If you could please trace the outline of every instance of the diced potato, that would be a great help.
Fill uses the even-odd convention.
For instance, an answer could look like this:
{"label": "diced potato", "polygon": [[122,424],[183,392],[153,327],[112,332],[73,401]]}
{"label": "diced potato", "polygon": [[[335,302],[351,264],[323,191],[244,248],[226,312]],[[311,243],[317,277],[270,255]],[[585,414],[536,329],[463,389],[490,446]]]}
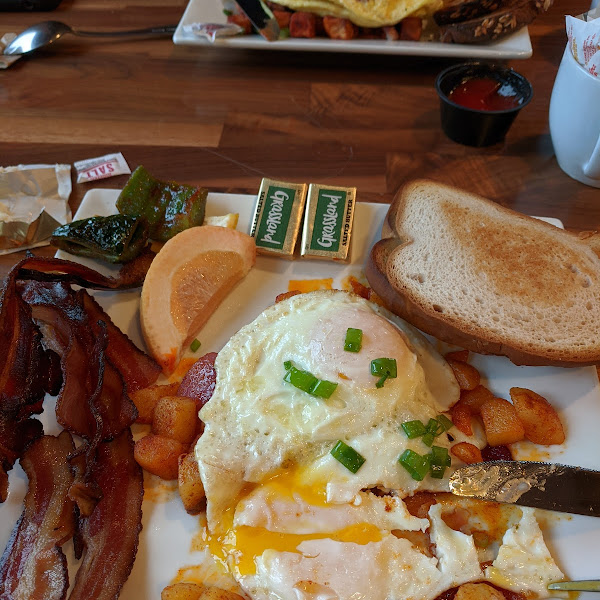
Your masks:
{"label": "diced potato", "polygon": [[524,439],[525,431],[521,422],[513,405],[506,400],[499,398],[492,398],[484,403],[481,408],[481,414],[488,443],[491,446],[507,445]]}
{"label": "diced potato", "polygon": [[469,350],[458,350],[449,352],[445,356],[445,360],[455,360],[461,362],[468,362],[469,354]]}
{"label": "diced potato", "polygon": [[403,500],[410,514],[419,518],[427,518],[430,507],[437,503],[436,497],[431,493],[427,492],[418,492],[413,495],[405,497]]}
{"label": "diced potato", "polygon": [[134,455],[135,459],[142,468],[151,473],[165,480],[176,480],[178,477],[178,456],[187,452],[187,446],[175,440],[165,437],[153,434],[149,434],[137,441],[134,448]]}
{"label": "diced potato", "polygon": [[472,412],[470,407],[459,400],[451,409],[452,422],[457,429],[467,436],[473,435],[472,425],[471,422]]}
{"label": "diced potato", "polygon": [[465,362],[457,360],[451,358],[446,361],[452,369],[461,390],[474,390],[480,383],[480,375],[476,368]]}
{"label": "diced potato", "polygon": [[463,462],[467,464],[471,464],[480,462],[484,462],[482,456],[480,449],[476,446],[467,442],[461,442],[451,446],[451,453]]}
{"label": "diced potato", "polygon": [[523,388],[510,388],[510,395],[517,414],[524,427],[526,439],[536,444],[547,445],[562,444],[565,440],[565,433],[559,415],[552,405],[542,396],[530,390]]}
{"label": "diced potato", "polygon": [[188,446],[196,435],[197,424],[198,420],[196,402],[195,400],[187,397],[171,395],[160,398],[155,407],[152,422],[152,433],[176,440]]}
{"label": "diced potato", "polygon": [[220,588],[211,586],[204,589],[202,594],[198,600],[244,600],[241,596],[233,592],[221,589]]}
{"label": "diced potato", "polygon": [[176,393],[180,383],[177,382],[166,385],[154,385],[141,389],[130,394],[131,399],[137,408],[139,413],[136,422],[138,423],[151,424],[155,406],[161,397],[171,395]]}
{"label": "diced potato", "polygon": [[195,515],[202,511],[205,506],[205,491],[200,476],[197,461],[193,451],[187,454],[179,456],[178,485],[179,493],[185,510],[190,514]]}
{"label": "diced potato", "polygon": [[460,586],[453,600],[505,600],[505,596],[500,591],[485,583],[468,583]]}
{"label": "diced potato", "polygon": [[161,593],[161,600],[200,600],[204,592],[207,588],[202,585],[194,583],[180,582],[168,586],[163,589]]}
{"label": "diced potato", "polygon": [[479,414],[481,406],[487,401],[495,397],[493,393],[489,389],[482,385],[479,385],[471,390],[462,390],[460,396],[460,403],[467,405],[471,410],[473,414]]}

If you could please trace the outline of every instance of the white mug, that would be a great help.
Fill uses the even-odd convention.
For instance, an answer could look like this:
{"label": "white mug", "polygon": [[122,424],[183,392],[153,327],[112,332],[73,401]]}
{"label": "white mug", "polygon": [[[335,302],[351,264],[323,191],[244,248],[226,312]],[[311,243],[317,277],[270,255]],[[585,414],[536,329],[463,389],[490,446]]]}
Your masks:
{"label": "white mug", "polygon": [[562,170],[574,179],[594,187],[600,187],[600,78],[592,75],[575,60],[568,45],[567,46],[557,73],[550,102],[549,117],[550,134],[558,163]]}

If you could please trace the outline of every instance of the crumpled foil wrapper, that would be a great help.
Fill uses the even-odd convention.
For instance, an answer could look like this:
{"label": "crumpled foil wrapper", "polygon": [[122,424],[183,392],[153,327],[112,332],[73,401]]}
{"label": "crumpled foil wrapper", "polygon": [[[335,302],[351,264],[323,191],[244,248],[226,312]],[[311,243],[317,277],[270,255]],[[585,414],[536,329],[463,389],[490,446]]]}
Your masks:
{"label": "crumpled foil wrapper", "polygon": [[597,77],[600,77],[600,6],[587,12],[582,15],[575,17],[568,15],[566,17],[566,26],[568,41],[568,45],[575,60],[580,64],[591,74]]}
{"label": "crumpled foil wrapper", "polygon": [[55,165],[23,165],[0,168],[0,255],[50,244],[49,238],[56,227],[71,221],[71,212],[68,201],[72,189],[70,165],[59,164]]}
{"label": "crumpled foil wrapper", "polygon": [[5,33],[0,39],[0,69],[5,69],[11,66],[15,62],[21,58],[21,55],[9,56],[10,55],[4,56],[3,54],[4,48],[10,43],[17,37],[15,33]]}

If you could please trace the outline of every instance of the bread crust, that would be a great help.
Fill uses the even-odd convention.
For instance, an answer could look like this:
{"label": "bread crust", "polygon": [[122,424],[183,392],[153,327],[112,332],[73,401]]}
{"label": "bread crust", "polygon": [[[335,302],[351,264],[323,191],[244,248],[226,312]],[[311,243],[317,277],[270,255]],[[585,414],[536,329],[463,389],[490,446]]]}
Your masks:
{"label": "bread crust", "polygon": [[[423,180],[408,183],[399,191],[389,209],[384,230],[390,237],[382,239],[373,246],[365,266],[366,276],[371,286],[390,310],[423,331],[447,343],[465,348],[477,353],[507,356],[514,364],[521,365],[574,367],[597,365],[600,361],[600,339],[596,345],[589,344],[576,350],[567,348],[558,355],[542,347],[530,348],[513,340],[499,339],[496,333],[483,331],[479,328],[473,328],[464,323],[431,309],[430,305],[420,302],[410,290],[405,290],[398,282],[390,281],[390,269],[387,261],[394,261],[394,256],[412,243],[412,239],[407,239],[402,229],[403,210],[406,198],[419,186],[430,185],[440,190],[463,194],[486,205],[492,205],[495,211],[512,219],[516,218],[535,221],[535,227],[539,229],[540,222],[500,206],[490,201],[447,186]],[[594,232],[581,237],[567,232],[560,232],[570,244],[583,249],[588,247],[597,252],[600,247],[600,236]],[[557,229],[550,225],[542,224],[551,228],[552,235],[556,235]]]}

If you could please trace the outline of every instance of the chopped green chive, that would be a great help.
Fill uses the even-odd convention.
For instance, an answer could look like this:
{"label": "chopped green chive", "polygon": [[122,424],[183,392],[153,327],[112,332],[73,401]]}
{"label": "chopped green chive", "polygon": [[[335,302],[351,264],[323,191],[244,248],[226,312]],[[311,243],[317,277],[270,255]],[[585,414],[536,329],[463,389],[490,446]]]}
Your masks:
{"label": "chopped green chive", "polygon": [[426,432],[425,426],[423,424],[420,420],[414,420],[410,421],[404,422],[401,426],[408,438],[412,439],[423,436]]}
{"label": "chopped green chive", "polygon": [[330,454],[352,473],[356,473],[365,461],[365,459],[355,450],[340,440],[335,445],[331,451]]}
{"label": "chopped green chive", "polygon": [[427,474],[430,467],[429,459],[428,455],[422,456],[410,449],[406,449],[400,457],[398,461],[410,474],[413,479],[417,481],[422,481]]}
{"label": "chopped green chive", "polygon": [[444,430],[444,431],[448,431],[449,429],[453,427],[453,422],[446,416],[442,414],[441,414],[437,416],[437,420],[442,426]]}
{"label": "chopped green chive", "polygon": [[316,385],[309,391],[312,395],[326,399],[330,397],[336,389],[338,384],[325,380],[317,380]]}
{"label": "chopped green chive", "polygon": [[424,444],[429,447],[431,447],[432,446],[435,439],[435,435],[430,432],[428,432],[423,435],[421,439]]}
{"label": "chopped green chive", "polygon": [[300,370],[292,366],[287,372],[283,379],[290,383],[295,387],[303,391],[308,392],[318,383],[318,379],[309,372]]}
{"label": "chopped green chive", "polygon": [[378,358],[371,361],[370,370],[372,375],[381,377],[376,384],[376,388],[382,388],[387,378],[397,378],[397,365],[395,359],[387,358]]}
{"label": "chopped green chive", "polygon": [[446,467],[439,465],[435,465],[431,464],[430,467],[429,474],[430,474],[432,478],[438,479],[442,479],[443,478]]}
{"label": "chopped green chive", "polygon": [[300,370],[293,366],[292,361],[285,361],[284,366],[286,373],[283,380],[290,383],[295,387],[314,396],[326,399],[330,397],[336,389],[338,384],[324,380],[320,380],[308,371]]}
{"label": "chopped green chive", "polygon": [[346,334],[344,348],[345,351],[358,353],[360,351],[362,342],[362,329],[348,328]]}
{"label": "chopped green chive", "polygon": [[286,39],[290,37],[290,32],[289,28],[282,28],[281,30],[280,28],[279,39]]}
{"label": "chopped green chive", "polygon": [[194,339],[191,344],[190,347],[191,351],[194,352],[195,352],[200,348],[201,344],[199,340],[198,339]]}
{"label": "chopped green chive", "polygon": [[431,464],[446,467],[451,465],[451,458],[448,452],[447,448],[443,447],[436,446],[432,446],[431,451]]}

